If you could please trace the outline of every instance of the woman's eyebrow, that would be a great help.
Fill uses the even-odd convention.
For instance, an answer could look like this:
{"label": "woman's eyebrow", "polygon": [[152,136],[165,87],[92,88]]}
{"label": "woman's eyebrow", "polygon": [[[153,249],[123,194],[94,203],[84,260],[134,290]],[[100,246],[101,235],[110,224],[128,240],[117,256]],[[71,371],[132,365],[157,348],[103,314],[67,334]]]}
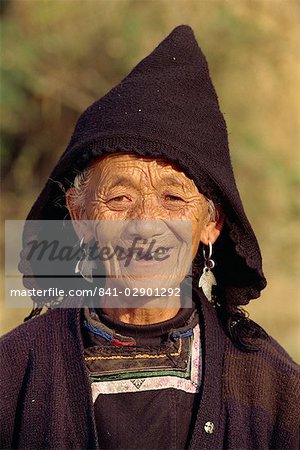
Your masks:
{"label": "woman's eyebrow", "polygon": [[107,188],[111,189],[117,186],[134,187],[136,187],[136,183],[134,183],[131,179],[124,176],[116,176],[109,184],[108,182]]}
{"label": "woman's eyebrow", "polygon": [[[107,184],[107,189],[111,189],[117,186],[134,187],[134,188],[138,187],[137,182],[125,176],[115,176],[112,181]],[[166,184],[169,186],[177,187],[182,189],[184,186],[183,182],[178,180],[176,177],[172,176],[168,176],[164,177],[159,181],[159,185]]]}
{"label": "woman's eyebrow", "polygon": [[184,188],[184,184],[183,182],[178,180],[176,177],[172,176],[168,175],[170,176],[163,177],[160,181],[160,184],[166,183],[171,186],[176,187]]}

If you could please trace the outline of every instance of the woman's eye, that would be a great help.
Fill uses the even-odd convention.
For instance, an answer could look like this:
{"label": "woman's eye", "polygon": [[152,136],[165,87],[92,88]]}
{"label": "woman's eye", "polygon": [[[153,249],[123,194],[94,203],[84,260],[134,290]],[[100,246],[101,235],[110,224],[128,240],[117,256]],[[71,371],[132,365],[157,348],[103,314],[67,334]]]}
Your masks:
{"label": "woman's eye", "polygon": [[181,197],[169,194],[167,194],[166,196],[165,194],[165,199],[168,201],[184,201]]}
{"label": "woman's eye", "polygon": [[125,199],[129,201],[131,200],[127,197],[128,196],[122,195],[115,197],[109,200],[110,201],[124,202]]}

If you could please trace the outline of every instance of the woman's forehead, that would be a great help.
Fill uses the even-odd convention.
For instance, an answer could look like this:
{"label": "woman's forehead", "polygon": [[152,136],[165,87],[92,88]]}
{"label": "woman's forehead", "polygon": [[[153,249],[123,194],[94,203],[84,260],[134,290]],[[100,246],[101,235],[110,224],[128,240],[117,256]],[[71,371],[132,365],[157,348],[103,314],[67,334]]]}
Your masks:
{"label": "woman's forehead", "polygon": [[175,180],[184,180],[192,182],[176,164],[161,157],[150,157],[140,156],[133,153],[121,152],[105,155],[93,163],[94,174],[98,175],[105,175],[110,177],[114,177],[120,174],[119,170],[121,170],[123,174],[130,175],[141,174],[139,173],[151,174],[155,173],[173,176]]}
{"label": "woman's forehead", "polygon": [[162,157],[145,156],[141,156],[132,152],[116,152],[116,153],[105,155],[100,158],[96,161],[96,164],[122,164],[126,163],[132,165],[136,164],[137,165],[147,164],[153,166],[170,167],[181,172],[181,170],[176,164],[169,161]]}

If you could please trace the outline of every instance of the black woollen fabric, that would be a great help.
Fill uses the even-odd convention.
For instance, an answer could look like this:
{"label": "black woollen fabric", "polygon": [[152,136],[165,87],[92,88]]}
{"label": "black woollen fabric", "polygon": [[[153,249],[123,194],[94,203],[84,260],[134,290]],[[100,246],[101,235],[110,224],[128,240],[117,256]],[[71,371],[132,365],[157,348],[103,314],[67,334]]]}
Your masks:
{"label": "black woollen fabric", "polygon": [[[45,186],[28,215],[27,220],[57,220],[65,218],[68,214],[61,191],[68,188],[78,172],[87,167],[89,163],[106,154],[124,151],[145,157],[163,158],[174,163],[193,179],[200,192],[220,205],[225,213],[226,221],[220,237],[215,244],[213,257],[216,263],[215,273],[223,301],[238,305],[246,304],[252,299],[260,296],[260,291],[267,285],[262,269],[261,253],[256,238],[245,213],[235,181],[230,157],[226,125],[210,75],[206,59],[196,40],[193,30],[187,25],[179,25],[116,86],[85,110],[79,118],[69,144],[53,170]],[[27,230],[25,224],[24,239],[24,247],[27,241]],[[198,249],[198,260],[202,259],[202,248]],[[201,273],[200,268],[194,281],[196,284]]]}

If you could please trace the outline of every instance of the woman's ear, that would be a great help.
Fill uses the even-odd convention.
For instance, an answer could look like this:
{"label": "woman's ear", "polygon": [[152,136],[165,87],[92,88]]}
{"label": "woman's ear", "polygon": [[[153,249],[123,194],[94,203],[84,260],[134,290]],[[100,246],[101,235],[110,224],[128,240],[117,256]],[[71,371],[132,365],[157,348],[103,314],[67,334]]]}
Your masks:
{"label": "woman's ear", "polygon": [[208,246],[208,244],[209,240],[213,245],[215,243],[221,233],[225,219],[225,215],[221,208],[218,206],[216,207],[217,211],[217,217],[218,217],[217,221],[210,221],[201,232],[201,236],[200,238],[201,242]]}
{"label": "woman's ear", "polygon": [[89,242],[93,239],[93,235],[90,229],[92,228],[89,223],[86,213],[83,208],[79,206],[79,205],[74,199],[78,195],[74,187],[68,189],[66,193],[66,205],[70,215],[72,222],[73,228],[79,240],[83,238],[85,243]]}
{"label": "woman's ear", "polygon": [[74,202],[74,198],[76,195],[76,190],[74,187],[68,189],[65,196],[66,200],[66,205],[70,215],[72,221],[80,220],[80,213],[78,205]]}

